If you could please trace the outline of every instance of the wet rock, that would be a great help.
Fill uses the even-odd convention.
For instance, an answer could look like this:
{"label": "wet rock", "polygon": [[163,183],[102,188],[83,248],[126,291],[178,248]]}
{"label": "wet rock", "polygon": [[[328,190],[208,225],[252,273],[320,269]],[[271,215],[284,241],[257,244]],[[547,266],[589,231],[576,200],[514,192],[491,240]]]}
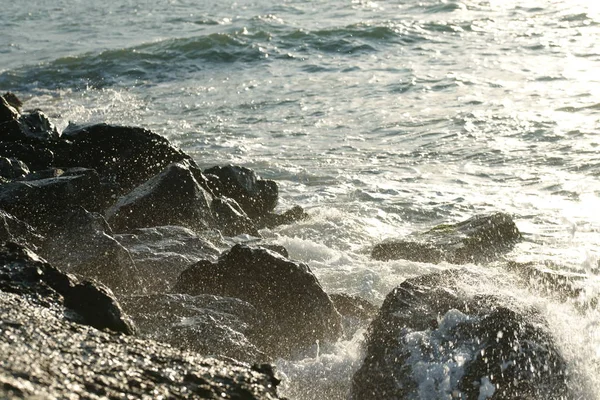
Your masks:
{"label": "wet rock", "polygon": [[161,226],[157,227],[136,229],[127,234],[114,234],[115,239],[129,251],[144,282],[144,286],[149,293],[164,293],[170,290],[175,283],[178,276],[191,265],[201,260],[216,260],[221,252],[209,239],[204,238],[197,233],[187,228],[179,226]]}
{"label": "wet rock", "polygon": [[570,398],[567,366],[550,334],[546,323],[538,312],[490,295],[470,295],[460,289],[459,282],[464,279],[468,287],[476,277],[470,277],[466,271],[444,271],[407,280],[389,294],[369,329],[366,345],[366,356],[362,366],[353,377],[352,400],[382,398],[413,399],[421,398],[508,399],[559,399]]}
{"label": "wet rock", "polygon": [[258,218],[270,212],[275,208],[278,198],[278,188],[276,183],[271,180],[264,180],[258,177],[254,171],[248,168],[237,166],[229,165],[227,166],[215,166],[204,171],[213,192],[216,196],[224,196],[235,200],[249,217],[252,219]]}
{"label": "wet rock", "polygon": [[83,127],[70,126],[64,131],[62,137],[70,142],[71,146],[67,152],[60,155],[57,167],[85,167],[97,170],[104,180],[116,183],[119,188],[118,194],[125,194],[160,172],[171,163],[184,162],[195,165],[191,158],[171,145],[167,139],[150,131],[140,128],[116,126],[104,124]]}
{"label": "wet rock", "polygon": [[1,176],[10,180],[22,178],[30,173],[29,169],[26,164],[19,160],[14,158],[0,157],[0,176]]}
{"label": "wet rock", "polygon": [[371,254],[375,260],[385,260],[403,259],[420,262],[437,263],[444,261],[457,264],[487,262],[496,259],[502,254],[511,250],[514,244],[521,239],[521,234],[510,216],[503,213],[496,213],[489,215],[478,215],[460,223],[447,225],[439,225],[426,232],[412,235],[404,239],[387,241],[376,245]]}
{"label": "wet rock", "polygon": [[222,399],[272,400],[280,398],[277,394],[278,381],[269,365],[251,366],[237,362],[204,358],[194,353],[175,349],[166,344],[101,331],[65,320],[60,310],[47,309],[39,306],[29,298],[0,290],[0,352],[3,360],[0,364],[0,398],[37,398],[50,399],[57,398],[115,399],[119,398]]}
{"label": "wet rock", "polygon": [[59,177],[28,181],[17,181],[5,184],[0,186],[0,207],[20,219],[43,231],[51,231],[54,225],[60,222],[63,212],[68,209],[80,206],[94,211],[102,208],[106,203],[108,194],[100,182],[97,174],[94,170],[84,169],[77,169],[71,172],[67,171]]}
{"label": "wet rock", "polygon": [[[512,261],[503,265],[506,269],[516,274],[524,285],[546,296],[555,298],[561,301],[580,297],[584,292],[583,286],[585,281],[589,277],[586,273],[566,272],[564,268],[558,271],[552,263],[540,264],[532,262],[522,263]],[[597,299],[592,298],[590,305],[596,305]]]}
{"label": "wet rock", "polygon": [[366,328],[378,311],[377,307],[361,297],[344,293],[335,293],[329,295],[336,309],[341,315],[344,334],[344,339],[350,340],[357,330]]}
{"label": "wet rock", "polygon": [[25,222],[19,220],[15,217],[0,209],[0,242],[14,242],[29,248],[35,250],[41,245],[43,238],[35,229]]}
{"label": "wet rock", "polygon": [[[74,276],[63,273],[40,258],[25,247],[10,242],[0,246],[0,292],[11,293],[26,297],[34,303],[57,311],[64,307],[71,311],[66,314],[62,311],[63,315],[76,322],[92,326],[99,329],[107,329],[128,334],[134,333],[134,324],[125,316],[111,291],[101,285],[88,282],[80,283]],[[11,310],[1,309],[2,314]]]}
{"label": "wet rock", "polygon": [[199,231],[206,229],[213,225],[213,216],[211,210],[212,196],[201,187],[188,167],[183,164],[175,163],[168,166],[161,172],[119,199],[106,213],[107,219],[116,232],[125,232],[132,229],[165,225],[180,225]]}
{"label": "wet rock", "polygon": [[27,165],[30,170],[35,171],[49,168],[54,164],[55,158],[54,152],[45,146],[37,144],[31,144],[15,142],[0,142],[0,156],[3,157],[19,159]]}
{"label": "wet rock", "polygon": [[256,220],[256,225],[259,229],[266,228],[271,229],[281,225],[285,225],[290,224],[308,219],[309,215],[305,212],[303,208],[299,206],[295,206],[290,209],[280,214],[272,213],[268,213],[262,216]]}
{"label": "wet rock", "polygon": [[173,292],[195,295],[206,294],[238,298],[248,302],[265,313],[267,321],[258,328],[256,334],[250,339],[262,350],[275,356],[288,356],[297,349],[310,346],[317,341],[333,341],[341,336],[341,318],[327,294],[322,289],[316,278],[305,264],[290,261],[271,251],[263,248],[252,248],[245,245],[235,245],[231,250],[223,255],[216,263],[201,261],[184,271],[178,279]]}
{"label": "wet rock", "polygon": [[205,356],[223,356],[250,363],[263,362],[267,360],[267,356],[248,340],[247,335],[264,319],[264,315],[250,304],[238,299],[206,295],[192,296],[181,294],[156,294],[141,296],[128,296],[121,298],[121,305],[133,319],[140,332],[144,337],[171,344],[175,347],[195,351]]}
{"label": "wet rock", "polygon": [[14,93],[10,92],[6,92],[2,97],[6,100],[6,102],[18,112],[20,112],[20,110],[23,104],[22,102]]}
{"label": "wet rock", "polygon": [[225,197],[216,197],[212,203],[212,210],[216,219],[217,224],[223,235],[230,236],[236,236],[242,234],[247,234],[258,237],[261,236],[253,222],[240,207],[235,200]]}
{"label": "wet rock", "polygon": [[40,253],[54,265],[67,272],[78,274],[90,279],[98,280],[118,293],[139,293],[143,291],[143,283],[138,270],[128,251],[117,240],[112,237],[112,231],[103,217],[97,213],[92,213],[82,208],[77,208],[65,213],[51,235],[48,235]]}
{"label": "wet rock", "polygon": [[12,107],[17,104],[18,99],[14,98],[9,95],[7,100],[4,96],[0,96],[0,140],[5,141],[14,141],[27,143],[36,142],[46,142],[58,139],[59,136],[57,130],[44,113],[39,110],[35,110],[21,115],[18,110],[18,107]]}

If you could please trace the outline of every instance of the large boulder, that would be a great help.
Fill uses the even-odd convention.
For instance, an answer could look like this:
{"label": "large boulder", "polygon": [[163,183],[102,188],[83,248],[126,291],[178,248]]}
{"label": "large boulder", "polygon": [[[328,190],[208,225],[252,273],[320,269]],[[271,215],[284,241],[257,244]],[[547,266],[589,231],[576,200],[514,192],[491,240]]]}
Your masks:
{"label": "large boulder", "polygon": [[489,295],[474,295],[460,287],[471,287],[478,277],[461,270],[443,272],[409,279],[392,291],[386,298],[367,335],[365,360],[353,379],[352,400],[381,398],[392,399],[445,398],[480,399],[565,399],[570,397],[567,365],[549,332],[545,321],[535,310]]}
{"label": "large boulder", "polygon": [[507,213],[494,213],[489,215],[478,215],[467,220],[456,224],[440,225],[426,232],[411,235],[403,239],[386,241],[376,245],[372,251],[372,257],[377,260],[385,260],[403,259],[420,262],[437,263],[444,261],[457,264],[487,262],[496,259],[500,255],[510,250],[521,239],[521,235],[513,220]]}
{"label": "large boulder", "polygon": [[201,260],[215,260],[220,256],[221,252],[213,243],[221,244],[218,238],[205,238],[188,228],[180,226],[159,226],[148,228],[140,228],[124,234],[115,234],[114,238],[129,251],[144,283],[144,286],[148,293],[166,293],[172,288],[180,274],[191,265]]}
{"label": "large boulder", "polygon": [[55,153],[45,145],[41,144],[35,144],[16,142],[10,142],[0,141],[0,156],[3,157],[17,159],[26,164],[29,170],[38,170],[50,168],[54,164],[55,158]]}
{"label": "large boulder", "polygon": [[168,166],[161,172],[119,199],[106,213],[107,219],[116,232],[125,232],[133,229],[165,225],[181,225],[199,231],[206,229],[214,225],[211,209],[212,196],[199,185],[190,169],[184,164],[175,163]]}
{"label": "large boulder", "polygon": [[64,153],[60,153],[57,157],[56,163],[58,167],[85,167],[97,170],[104,180],[115,183],[118,187],[117,194],[124,194],[160,172],[168,165],[175,162],[187,162],[194,165],[193,160],[180,150],[171,145],[166,138],[142,128],[116,126],[104,124],[100,124],[84,127],[70,126],[62,133],[62,138],[70,142],[71,146]]}
{"label": "large boulder", "polygon": [[255,172],[249,168],[230,165],[225,166],[217,166],[204,170],[204,174],[208,179],[208,183],[210,187],[215,195],[228,197],[235,200],[249,217],[252,219],[258,218],[272,211],[276,206],[278,199],[278,188],[276,183],[271,180],[264,180],[257,176]]}
{"label": "large boulder", "polygon": [[98,175],[94,170],[79,168],[75,168],[64,172],[61,176],[43,179],[27,181],[17,181],[0,185],[0,207],[20,219],[43,231],[52,231],[55,225],[61,221],[63,211],[80,206],[92,211],[101,210],[106,203],[108,196],[106,189],[100,182]]}
{"label": "large boulder", "polygon": [[40,252],[47,260],[64,271],[77,274],[90,279],[98,280],[118,293],[144,292],[143,281],[137,268],[127,249],[120,244],[112,235],[111,229],[101,214],[90,212],[82,208],[77,208],[64,213],[60,223],[51,235],[47,235]]}
{"label": "large boulder", "polygon": [[[70,311],[61,314],[70,320],[92,326],[99,329],[107,329],[128,334],[134,333],[134,325],[124,313],[110,290],[99,284],[88,282],[81,282],[73,276],[62,272],[46,262],[24,246],[9,242],[0,246],[0,292],[13,293],[26,298],[38,305],[56,310],[62,308]],[[0,307],[0,315],[4,314],[7,310]]]}
{"label": "large boulder", "polygon": [[205,356],[213,356],[230,357],[243,362],[254,363],[267,361],[267,356],[248,340],[248,334],[265,319],[263,313],[250,304],[240,299],[205,295],[192,296],[183,294],[154,294],[152,295],[130,296],[121,297],[120,302],[127,313],[133,319],[140,333],[144,337],[166,343],[175,347],[194,351]]}
{"label": "large boulder", "polygon": [[323,290],[316,278],[305,264],[291,261],[265,248],[254,248],[244,245],[235,245],[231,250],[223,255],[217,262],[201,261],[187,269],[181,274],[174,288],[174,292],[194,295],[207,294],[238,298],[246,301],[265,313],[266,317],[265,323],[258,327],[252,340],[264,351],[275,356],[288,356],[298,349],[310,346],[319,341],[336,341],[340,336],[342,331],[340,314],[336,311],[329,297]]}

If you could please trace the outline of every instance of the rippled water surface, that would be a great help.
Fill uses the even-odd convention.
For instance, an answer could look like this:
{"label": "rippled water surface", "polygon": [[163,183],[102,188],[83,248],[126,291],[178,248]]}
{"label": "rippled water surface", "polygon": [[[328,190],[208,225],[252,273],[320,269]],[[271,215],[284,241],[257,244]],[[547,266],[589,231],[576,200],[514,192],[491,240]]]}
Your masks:
{"label": "rippled water surface", "polygon": [[[176,142],[203,166],[232,163],[248,166],[280,183],[280,210],[299,203],[313,216],[309,221],[264,232],[266,238],[286,246],[293,257],[307,262],[328,291],[356,293],[379,304],[390,289],[408,277],[450,267],[401,261],[375,262],[367,256],[374,243],[444,222],[456,222],[481,212],[504,211],[512,214],[525,239],[508,257],[515,260],[554,261],[561,269],[586,274],[581,302],[599,293],[600,193],[600,6],[594,1],[340,1],[237,1],[203,2],[179,0],[85,2],[73,0],[33,0],[26,5],[16,2],[2,5],[0,45],[0,91],[14,90],[30,108],[40,107],[62,128],[72,122],[102,121],[145,126]],[[473,265],[483,276],[482,289],[518,297],[542,309],[580,381],[582,398],[600,398],[600,316],[596,310],[576,311],[576,306],[503,284],[503,273]],[[353,338],[301,360],[279,362],[288,396],[294,399],[344,398],[348,380],[360,362],[360,332]]]}

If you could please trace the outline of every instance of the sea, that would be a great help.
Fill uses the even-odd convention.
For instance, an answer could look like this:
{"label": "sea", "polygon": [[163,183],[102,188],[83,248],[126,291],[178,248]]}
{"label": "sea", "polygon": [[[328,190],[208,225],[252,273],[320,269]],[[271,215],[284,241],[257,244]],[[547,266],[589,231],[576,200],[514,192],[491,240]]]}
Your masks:
{"label": "sea", "polygon": [[[229,164],[251,167],[263,178],[276,180],[280,188],[279,212],[299,204],[310,214],[309,220],[261,231],[265,241],[286,246],[292,258],[307,263],[328,293],[350,293],[380,305],[387,294],[405,279],[457,266],[404,261],[374,261],[369,254],[375,244],[445,223],[459,222],[477,214],[499,211],[511,214],[524,238],[505,258],[520,262],[533,262],[579,277],[580,295],[565,300],[520,284],[498,264],[469,264],[463,267],[480,276],[477,290],[511,298],[540,310],[569,365],[580,399],[600,399],[600,310],[584,306],[600,295],[600,3],[595,0],[234,0],[106,0],[95,2],[80,0],[0,1],[0,92],[13,91],[24,103],[24,109],[42,109],[61,131],[70,123],[103,122],[144,127],[163,135],[192,156],[201,167]],[[350,336],[292,360],[275,360],[282,381],[280,393],[294,400],[347,398],[352,376],[363,359],[364,327]],[[451,398],[447,391],[431,387],[420,394],[422,400]]]}

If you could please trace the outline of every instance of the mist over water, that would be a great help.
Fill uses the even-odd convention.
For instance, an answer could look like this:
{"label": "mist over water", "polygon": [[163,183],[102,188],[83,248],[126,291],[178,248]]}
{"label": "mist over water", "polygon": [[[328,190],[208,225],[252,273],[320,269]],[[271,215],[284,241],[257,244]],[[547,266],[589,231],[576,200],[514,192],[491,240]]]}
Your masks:
{"label": "mist over water", "polygon": [[[35,0],[25,5],[15,2],[3,5],[0,45],[0,91],[13,91],[25,101],[25,108],[40,108],[62,129],[70,123],[103,122],[143,126],[167,137],[196,159],[201,167],[231,163],[253,168],[263,177],[279,182],[281,211],[299,203],[311,216],[310,220],[261,232],[268,241],[284,245],[294,259],[307,262],[327,292],[356,294],[380,305],[389,291],[407,278],[455,266],[402,261],[375,261],[368,257],[373,244],[440,224],[460,221],[482,212],[503,211],[512,215],[525,239],[506,258],[510,260],[546,263],[552,268],[581,275],[581,297],[566,301],[514,283],[517,279],[498,266],[466,266],[481,278],[471,290],[496,293],[542,311],[573,371],[581,399],[600,399],[600,315],[597,309],[582,306],[600,294],[599,264],[600,222],[600,74],[600,7],[594,1],[314,1],[221,1],[216,3],[179,0],[143,2],[109,0],[96,4],[76,0],[47,1]],[[309,355],[276,362],[284,379],[284,394],[293,399],[345,398],[353,372],[360,366],[363,328],[336,344],[319,344]]]}

